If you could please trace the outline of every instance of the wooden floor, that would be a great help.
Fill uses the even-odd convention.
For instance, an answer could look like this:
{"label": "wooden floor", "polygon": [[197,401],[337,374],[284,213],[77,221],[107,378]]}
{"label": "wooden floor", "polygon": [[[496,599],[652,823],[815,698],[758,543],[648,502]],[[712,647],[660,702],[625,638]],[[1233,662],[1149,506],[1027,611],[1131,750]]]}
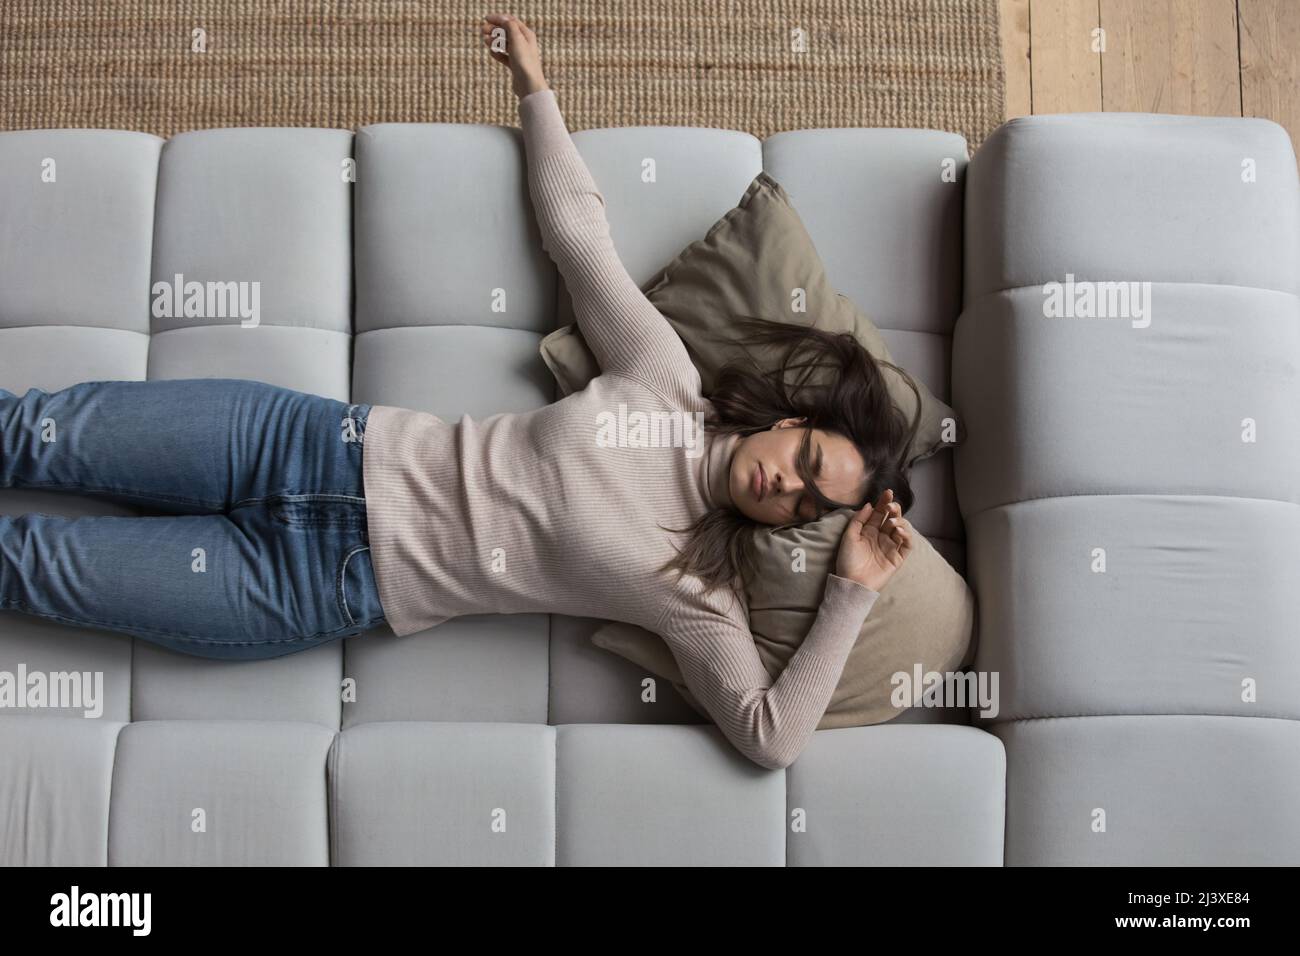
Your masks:
{"label": "wooden floor", "polygon": [[1007,118],[1045,112],[1130,111],[1271,118],[1285,127],[1300,154],[1300,0],[1000,0],[1007,76]]}

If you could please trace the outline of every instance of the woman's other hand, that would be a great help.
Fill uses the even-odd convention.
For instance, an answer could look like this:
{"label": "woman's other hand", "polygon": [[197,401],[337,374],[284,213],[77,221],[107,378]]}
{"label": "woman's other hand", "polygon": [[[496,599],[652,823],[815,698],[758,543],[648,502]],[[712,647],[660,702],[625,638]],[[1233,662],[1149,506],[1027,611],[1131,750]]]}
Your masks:
{"label": "woman's other hand", "polygon": [[[493,14],[486,15],[480,29],[485,43],[494,59],[508,66],[511,72],[513,92],[520,98],[549,87],[543,75],[539,43],[533,30],[518,18],[510,14]],[[504,52],[494,36],[498,30],[503,30]]]}
{"label": "woman's other hand", "polygon": [[842,536],[837,557],[836,575],[859,583],[876,591],[881,591],[887,582],[902,565],[912,548],[911,524],[901,517],[901,508],[893,499],[892,488],[884,492],[874,506],[869,502],[853,515]]}

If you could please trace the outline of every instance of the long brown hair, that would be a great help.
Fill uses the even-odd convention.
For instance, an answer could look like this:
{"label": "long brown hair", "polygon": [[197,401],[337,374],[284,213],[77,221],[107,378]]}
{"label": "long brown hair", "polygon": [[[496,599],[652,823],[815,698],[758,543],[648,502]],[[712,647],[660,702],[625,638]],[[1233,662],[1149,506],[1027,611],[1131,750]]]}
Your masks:
{"label": "long brown hair", "polygon": [[[797,465],[820,516],[843,507],[859,508],[891,488],[904,514],[911,508],[914,498],[907,463],[908,450],[920,426],[920,392],[911,376],[894,364],[874,357],[848,332],[834,333],[813,327],[777,322],[744,314],[736,319],[736,327],[746,334],[746,343],[758,346],[727,362],[719,371],[709,396],[714,411],[704,422],[705,431],[717,435],[753,433],[767,429],[783,418],[806,418]],[[712,509],[687,528],[663,530],[690,535],[683,548],[659,569],[698,576],[706,584],[706,593],[728,585],[737,593],[756,574],[755,530],[771,526],[752,521],[732,508]],[[865,498],[856,502],[837,502],[825,496],[812,479],[810,447],[813,428],[836,433],[850,440],[862,455],[870,477]],[[888,393],[882,366],[895,370],[916,394],[916,414],[910,424]],[[766,372],[755,356],[765,350],[786,350],[778,363],[765,362]]]}

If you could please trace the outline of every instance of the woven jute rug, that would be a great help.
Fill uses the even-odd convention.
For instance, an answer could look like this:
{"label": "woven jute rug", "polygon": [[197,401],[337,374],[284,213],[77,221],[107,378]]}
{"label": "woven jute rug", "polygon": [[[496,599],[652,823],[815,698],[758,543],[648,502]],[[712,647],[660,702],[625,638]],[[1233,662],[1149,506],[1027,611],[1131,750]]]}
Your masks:
{"label": "woven jute rug", "polygon": [[474,0],[0,0],[0,128],[99,127],[140,130],[166,136],[182,130],[220,126],[303,126],[349,128],[379,122],[518,123],[506,68],[489,57],[477,30],[484,12],[512,12],[535,27],[549,83],[555,88],[570,129],[632,125],[706,126],[747,131],[759,137],[785,129],[852,126],[921,127],[961,132],[973,150],[1003,119],[1004,87],[997,0],[538,0],[515,4]]}

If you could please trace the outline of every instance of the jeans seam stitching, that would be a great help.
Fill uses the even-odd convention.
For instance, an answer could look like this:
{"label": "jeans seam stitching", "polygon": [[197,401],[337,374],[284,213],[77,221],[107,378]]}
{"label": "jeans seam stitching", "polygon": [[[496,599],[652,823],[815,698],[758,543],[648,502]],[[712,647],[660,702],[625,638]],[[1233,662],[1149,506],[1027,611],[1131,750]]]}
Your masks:
{"label": "jeans seam stitching", "polygon": [[215,640],[190,636],[182,633],[125,622],[106,622],[68,617],[61,615],[38,610],[24,602],[14,599],[0,600],[0,607],[22,608],[24,612],[47,619],[80,627],[104,628],[136,636],[136,631],[156,634],[173,640],[221,646],[256,646],[287,643],[312,639],[346,630],[350,625],[306,635],[298,635],[293,637],[252,641],[237,641]]}
{"label": "jeans seam stitching", "polygon": [[362,496],[328,493],[306,493],[302,494],[275,494],[254,498],[241,499],[232,505],[232,509],[251,505],[255,505],[278,500],[294,502],[320,500],[343,501],[364,504],[366,499]]}
{"label": "jeans seam stitching", "polygon": [[221,504],[206,500],[162,493],[132,491],[115,488],[54,481],[44,482],[33,482],[23,481],[12,485],[2,486],[8,489],[17,490],[50,488],[91,494],[98,493],[128,497],[154,499],[193,505],[200,505],[207,508],[220,508]]}
{"label": "jeans seam stitching", "polygon": [[356,623],[347,605],[345,580],[348,566],[352,558],[360,552],[369,550],[369,546],[360,546],[350,551],[344,558],[338,576],[337,588],[338,602],[348,623],[345,627],[355,627]]}

